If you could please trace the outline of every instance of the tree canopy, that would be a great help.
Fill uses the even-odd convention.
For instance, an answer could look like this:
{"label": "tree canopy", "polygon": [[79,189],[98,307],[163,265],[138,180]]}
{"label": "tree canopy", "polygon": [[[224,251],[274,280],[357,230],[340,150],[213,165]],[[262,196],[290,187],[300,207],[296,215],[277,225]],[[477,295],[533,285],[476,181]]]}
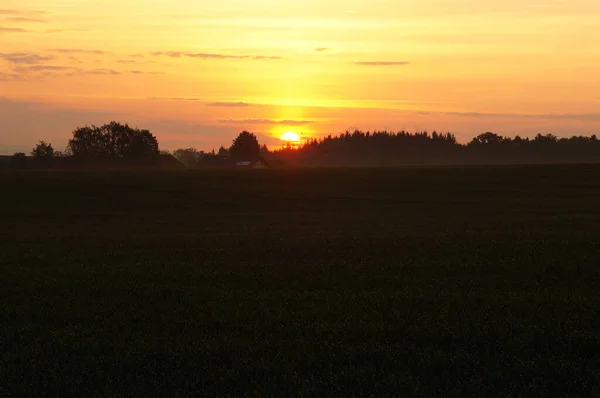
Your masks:
{"label": "tree canopy", "polygon": [[233,142],[233,144],[229,150],[229,154],[233,159],[240,160],[257,160],[260,156],[260,146],[257,137],[253,134],[247,131],[244,131],[238,135],[238,136]]}
{"label": "tree canopy", "polygon": [[69,141],[68,148],[74,157],[98,158],[139,159],[153,157],[159,155],[158,140],[147,130],[135,129],[126,124],[121,124],[116,122],[112,122],[99,127],[95,126],[88,126],[76,129],[73,133],[73,138]]}
{"label": "tree canopy", "polygon": [[49,159],[53,157],[55,152],[54,149],[50,143],[46,143],[45,141],[40,141],[33,149],[31,153],[32,157],[36,159]]}
{"label": "tree canopy", "polygon": [[27,158],[25,153],[21,152],[17,152],[11,157],[10,162],[10,166],[15,169],[21,169],[26,167],[27,163]]}

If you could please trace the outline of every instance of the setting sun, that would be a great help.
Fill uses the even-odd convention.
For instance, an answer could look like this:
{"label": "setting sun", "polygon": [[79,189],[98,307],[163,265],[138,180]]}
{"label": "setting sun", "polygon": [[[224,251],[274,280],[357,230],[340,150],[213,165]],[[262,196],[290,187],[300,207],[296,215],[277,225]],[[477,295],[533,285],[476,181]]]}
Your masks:
{"label": "setting sun", "polygon": [[286,132],[281,136],[281,140],[283,141],[294,142],[299,142],[300,140],[300,138],[298,134],[294,132]]}

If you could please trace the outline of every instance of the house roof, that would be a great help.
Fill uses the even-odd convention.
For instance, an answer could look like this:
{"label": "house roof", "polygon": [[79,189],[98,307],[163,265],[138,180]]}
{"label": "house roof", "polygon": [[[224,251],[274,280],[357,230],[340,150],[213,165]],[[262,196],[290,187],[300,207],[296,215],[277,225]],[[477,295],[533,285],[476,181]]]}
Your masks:
{"label": "house roof", "polygon": [[230,168],[249,168],[253,167],[258,164],[260,164],[265,167],[269,168],[271,167],[265,159],[261,158],[254,160],[235,160],[227,157],[215,156],[204,156],[200,162],[200,167],[207,167]]}
{"label": "house roof", "polygon": [[160,155],[160,166],[165,169],[184,170],[188,169],[188,167],[173,156],[171,155]]}

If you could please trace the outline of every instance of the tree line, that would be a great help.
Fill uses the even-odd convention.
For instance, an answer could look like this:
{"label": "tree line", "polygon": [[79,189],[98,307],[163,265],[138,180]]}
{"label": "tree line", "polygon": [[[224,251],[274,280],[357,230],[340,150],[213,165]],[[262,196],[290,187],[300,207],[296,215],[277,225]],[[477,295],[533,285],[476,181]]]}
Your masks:
{"label": "tree line", "polygon": [[160,151],[157,138],[148,130],[133,128],[128,125],[115,122],[111,122],[102,126],[88,126],[77,128],[64,151],[56,151],[50,142],[40,141],[30,152],[31,163],[26,154],[22,152],[13,154],[10,161],[12,168],[21,169],[30,166],[37,168],[68,168],[95,167],[109,167],[146,166],[160,164],[161,155],[172,155],[182,163],[189,166],[197,166],[204,157],[218,157],[245,160],[254,160],[260,157],[261,152],[268,151],[267,146],[260,146],[257,137],[251,133],[243,130],[229,148],[221,147],[218,152],[205,153],[192,148],[175,150],[172,154],[166,151]]}
{"label": "tree line", "polygon": [[[33,162],[32,166],[38,168],[71,167],[80,167],[92,165],[117,165],[150,164],[157,161],[160,153],[158,139],[147,130],[133,128],[126,124],[113,122],[100,126],[88,126],[77,128],[64,151],[57,151],[50,142],[40,141],[32,150],[30,154]],[[14,168],[26,168],[28,162],[27,155],[21,152],[13,155],[10,162]]]}
{"label": "tree line", "polygon": [[[261,146],[255,134],[245,131],[241,132],[229,147],[222,146],[216,151],[205,152],[193,148],[177,149],[170,154],[189,167],[202,167],[204,161],[213,158],[247,160],[255,160],[261,157],[278,160],[291,166],[370,166],[465,164],[496,164],[600,162],[600,141],[595,135],[560,138],[551,134],[539,134],[533,138],[506,137],[490,132],[478,135],[466,144],[460,144],[453,133],[423,132],[411,133],[404,131],[394,133],[386,131],[365,132],[357,131],[309,139],[298,147],[286,147],[270,152],[266,145]],[[31,158],[35,167],[84,167],[88,165],[128,166],[157,164],[161,154],[157,138],[147,130],[133,128],[126,124],[112,122],[101,126],[89,126],[77,128],[64,151],[56,151],[50,143],[41,140],[31,151]],[[15,153],[11,159],[12,168],[26,168],[29,161],[26,153]]]}
{"label": "tree line", "polygon": [[322,138],[308,140],[297,149],[284,148],[277,152],[291,164],[298,164],[318,166],[384,165],[488,164],[553,163],[600,162],[600,142],[595,135],[589,136],[575,136],[568,138],[560,138],[551,134],[544,135],[539,134],[533,138],[506,137],[490,132],[479,135],[466,144],[460,144],[452,133],[425,132],[411,133],[401,131],[396,133],[385,131],[368,132],[356,131],[352,133],[348,132],[335,136],[330,135]]}

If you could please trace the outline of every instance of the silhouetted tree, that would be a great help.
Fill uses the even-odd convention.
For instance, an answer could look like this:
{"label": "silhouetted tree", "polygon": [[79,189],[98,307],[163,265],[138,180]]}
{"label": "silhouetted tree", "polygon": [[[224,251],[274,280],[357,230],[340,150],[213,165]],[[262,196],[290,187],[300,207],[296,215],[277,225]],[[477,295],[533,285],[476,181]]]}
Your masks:
{"label": "silhouetted tree", "polygon": [[126,124],[124,125],[116,122],[112,122],[99,127],[93,126],[88,126],[76,129],[73,133],[73,138],[69,142],[69,148],[74,156],[88,158],[142,159],[154,157],[159,154],[158,141],[148,130],[133,129]]}
{"label": "silhouetted tree", "polygon": [[10,164],[11,168],[16,169],[22,169],[26,167],[27,163],[27,158],[25,153],[19,152],[13,155],[10,160]]}
{"label": "silhouetted tree", "polygon": [[224,157],[228,157],[229,155],[229,151],[223,146],[221,146],[218,151],[218,156]]}
{"label": "silhouetted tree", "polygon": [[63,151],[55,151],[54,156],[54,157],[59,158],[67,158],[71,156],[72,156],[72,154],[69,148],[67,148]]}
{"label": "silhouetted tree", "polygon": [[485,133],[477,136],[468,144],[472,146],[477,145],[492,145],[499,144],[503,141],[503,137],[491,132],[487,132]]}
{"label": "silhouetted tree", "polygon": [[37,160],[46,159],[50,159],[54,157],[55,152],[51,144],[44,141],[40,141],[33,149],[31,153],[32,156]]}
{"label": "silhouetted tree", "polygon": [[260,157],[260,146],[257,137],[253,134],[247,131],[243,131],[233,142],[233,144],[229,150],[229,153],[232,158],[242,160],[252,160],[256,159]]}

